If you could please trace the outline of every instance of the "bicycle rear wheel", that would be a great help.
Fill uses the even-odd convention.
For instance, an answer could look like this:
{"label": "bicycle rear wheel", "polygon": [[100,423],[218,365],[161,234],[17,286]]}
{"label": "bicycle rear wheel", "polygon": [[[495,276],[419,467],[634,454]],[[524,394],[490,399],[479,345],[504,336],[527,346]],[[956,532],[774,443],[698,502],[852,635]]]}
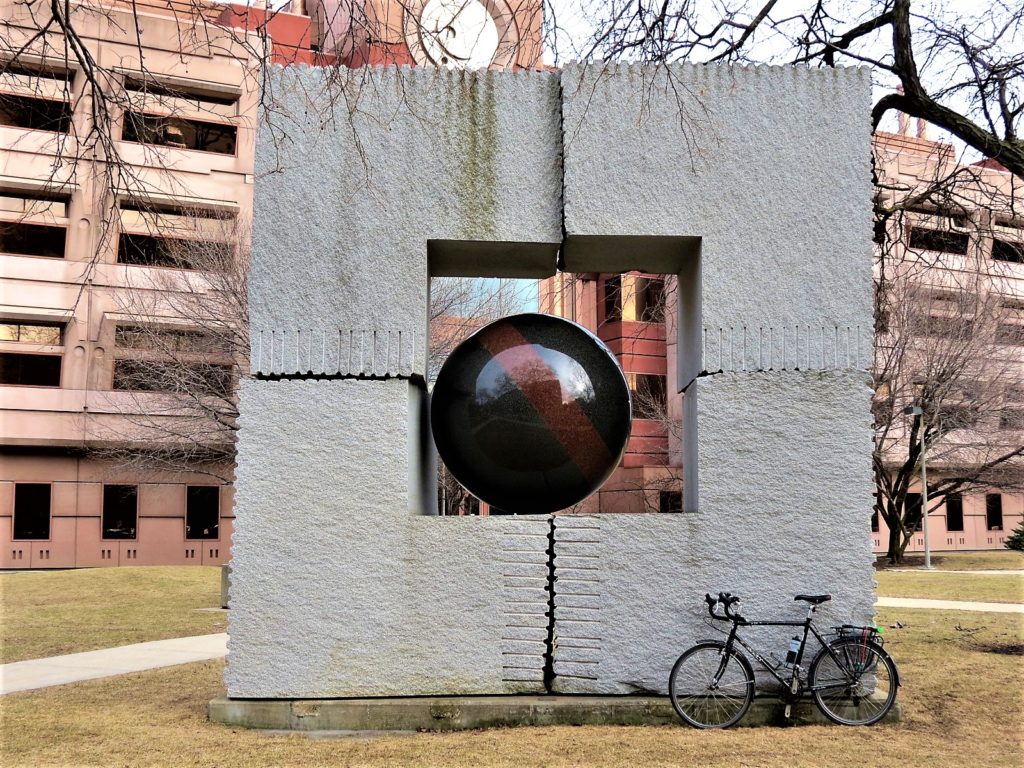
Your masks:
{"label": "bicycle rear wheel", "polygon": [[809,668],[808,686],[820,711],[833,722],[844,725],[870,725],[882,719],[894,704],[898,686],[898,677],[894,662],[880,646],[854,637],[837,639],[819,652]]}
{"label": "bicycle rear wheel", "polygon": [[750,706],[754,693],[754,676],[748,660],[733,651],[727,652],[724,643],[711,641],[695,645],[680,656],[672,668],[669,683],[669,695],[675,711],[686,723],[698,728],[726,728],[738,723]]}

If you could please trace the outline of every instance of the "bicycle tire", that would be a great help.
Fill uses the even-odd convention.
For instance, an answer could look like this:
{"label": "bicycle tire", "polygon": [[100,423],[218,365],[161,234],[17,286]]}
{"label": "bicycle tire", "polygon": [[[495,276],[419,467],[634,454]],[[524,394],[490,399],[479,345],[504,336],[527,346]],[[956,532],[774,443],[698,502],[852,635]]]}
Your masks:
{"label": "bicycle tire", "polygon": [[[847,636],[831,642],[816,655],[809,669],[808,684],[818,709],[832,722],[843,725],[870,725],[882,720],[895,703],[899,681],[895,663],[878,644]],[[839,661],[830,654],[827,647],[834,652]]]}
{"label": "bicycle tire", "polygon": [[709,641],[695,645],[683,653],[674,663],[669,680],[669,695],[673,708],[683,721],[696,728],[727,728],[737,723],[746,713],[752,702],[754,694],[754,673],[747,659],[735,651],[730,651],[718,684],[712,683],[721,666],[726,647],[723,642]]}

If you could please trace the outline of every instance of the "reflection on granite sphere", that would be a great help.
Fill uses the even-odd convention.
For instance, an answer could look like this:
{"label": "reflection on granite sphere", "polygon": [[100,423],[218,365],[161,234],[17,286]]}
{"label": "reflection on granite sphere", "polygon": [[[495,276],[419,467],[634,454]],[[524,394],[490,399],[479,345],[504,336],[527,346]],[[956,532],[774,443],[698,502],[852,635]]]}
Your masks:
{"label": "reflection on granite sphere", "polygon": [[551,315],[525,314],[504,318],[486,326],[462,343],[448,358],[438,376],[432,393],[431,424],[437,450],[449,470],[471,493],[495,508],[492,513],[543,514],[570,507],[593,493],[618,465],[630,434],[630,403],[627,382],[613,355],[597,337],[575,323]]}

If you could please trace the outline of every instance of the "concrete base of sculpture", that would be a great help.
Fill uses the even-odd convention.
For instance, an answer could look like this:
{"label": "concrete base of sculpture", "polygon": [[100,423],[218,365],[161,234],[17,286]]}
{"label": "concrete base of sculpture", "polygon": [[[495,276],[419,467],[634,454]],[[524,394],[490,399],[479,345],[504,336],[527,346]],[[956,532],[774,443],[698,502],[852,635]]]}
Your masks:
{"label": "concrete base of sculpture", "polygon": [[[584,725],[683,725],[665,696],[509,695],[491,696],[285,700],[216,698],[209,703],[209,720],[227,725],[259,729],[311,732],[338,731],[438,731],[523,726]],[[743,727],[786,724],[783,703],[776,697],[758,697],[739,725]],[[791,722],[797,724],[818,724],[827,722],[810,699],[801,701],[793,707]],[[901,718],[901,708],[898,701],[882,722],[898,722]]]}

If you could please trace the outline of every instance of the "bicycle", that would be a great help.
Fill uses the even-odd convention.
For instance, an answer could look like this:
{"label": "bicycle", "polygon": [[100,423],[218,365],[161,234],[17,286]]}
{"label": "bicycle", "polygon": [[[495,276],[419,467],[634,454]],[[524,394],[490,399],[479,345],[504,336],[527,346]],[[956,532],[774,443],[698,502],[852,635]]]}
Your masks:
{"label": "bicycle", "polygon": [[[755,680],[752,666],[739,647],[748,652],[779,682],[787,720],[795,702],[806,693],[810,693],[822,714],[833,722],[844,725],[869,725],[880,721],[893,706],[900,682],[895,664],[884,648],[880,632],[876,628],[845,625],[833,628],[832,638],[824,636],[812,623],[818,606],[831,600],[831,595],[796,595],[794,600],[809,603],[805,620],[749,621],[733,610],[740,598],[727,593],[720,593],[717,599],[708,594],[704,597],[713,620],[733,622],[726,641],[709,640],[696,644],[681,655],[673,666],[669,681],[669,694],[674,709],[685,722],[697,728],[727,728],[739,722],[752,704],[755,692]],[[740,637],[738,631],[740,627],[787,626],[803,628],[802,637],[794,637],[785,660],[772,662]],[[805,671],[802,662],[811,633],[822,647]],[[723,605],[723,613],[716,613],[715,607]]]}

